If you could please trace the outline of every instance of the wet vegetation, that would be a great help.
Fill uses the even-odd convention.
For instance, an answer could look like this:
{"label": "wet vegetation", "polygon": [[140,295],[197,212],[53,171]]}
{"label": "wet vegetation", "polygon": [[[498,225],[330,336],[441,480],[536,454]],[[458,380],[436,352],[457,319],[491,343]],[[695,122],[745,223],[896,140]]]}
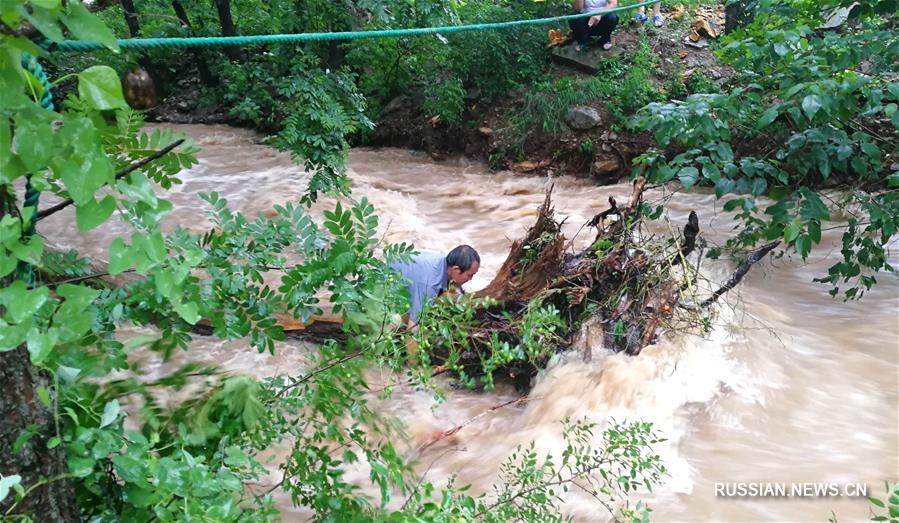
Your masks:
{"label": "wet vegetation", "polygon": [[[586,360],[593,342],[636,355],[675,321],[701,333],[707,308],[772,248],[807,258],[820,244],[825,227],[843,230],[840,254],[819,280],[844,299],[860,299],[890,267],[886,251],[899,226],[899,177],[895,147],[898,124],[896,1],[768,0],[742,18],[745,25],[713,44],[719,59],[734,71],[726,78],[654,79],[649,72],[658,63],[645,36],[636,39],[637,53],[607,63],[595,77],[561,74],[550,64],[544,27],[407,38],[184,50],[161,48],[122,52],[115,36],[198,36],[367,30],[534,18],[567,13],[561,2],[312,2],[217,0],[212,4],[160,0],[81,3],[74,0],[0,0],[0,369],[0,519],[14,521],[278,521],[273,494],[278,490],[318,521],[564,521],[566,492],[575,488],[588,493],[611,518],[646,522],[650,509],[627,501],[633,491],[660,485],[666,470],[653,447],[662,440],[649,423],[635,421],[599,427],[584,420],[559,420],[566,446],[553,456],[526,445],[512,452],[491,493],[472,492],[451,480],[439,484],[419,475],[393,442],[402,437],[395,424],[374,412],[363,370],[375,366],[394,371],[441,395],[435,372],[451,372],[462,385],[488,388],[498,372],[527,380],[558,351],[580,346]],[[408,293],[388,262],[408,259],[415,247],[378,243],[378,212],[363,196],[351,194],[344,167],[350,144],[370,140],[405,96],[424,125],[463,134],[483,126],[470,107],[502,106],[484,152],[498,163],[529,158],[528,140],[538,134],[575,136],[576,152],[588,157],[601,149],[600,139],[562,128],[571,104],[599,104],[617,131],[643,140],[633,160],[635,191],[628,204],[612,202],[589,223],[597,235],[587,250],[568,256],[548,196],[536,225],[514,247],[496,279],[477,299],[437,302],[416,333],[403,332],[400,317],[408,308]],[[143,130],[145,114],[128,105],[171,99],[192,114],[223,115],[260,130],[314,174],[302,200],[278,206],[270,216],[243,216],[216,193],[202,195],[215,228],[202,233],[159,225],[173,207],[163,196],[196,161],[197,148],[175,133]],[[342,336],[321,343],[301,373],[258,380],[191,363],[150,379],[129,356],[132,351],[187,352],[197,331],[273,353],[286,337],[279,316],[305,321],[322,312],[322,293],[341,320]],[[736,216],[734,237],[724,245],[704,250],[693,218],[660,240],[638,235],[640,223],[665,215],[664,201],[651,206],[641,199],[646,184],[676,188],[706,187]],[[74,251],[54,253],[42,244],[41,220],[57,212],[72,212],[80,232],[97,228],[116,214],[131,227],[131,235],[112,239],[104,271]],[[697,295],[687,256],[730,256],[742,262],[733,278],[710,295]],[[64,39],[101,42],[107,51],[72,56],[53,47]],[[263,485],[266,452],[288,448],[275,485]],[[327,196],[342,196],[319,222],[308,213],[310,203]],[[362,468],[379,495],[369,498],[347,473]],[[895,517],[895,495],[873,503]],[[132,81],[122,89],[119,78],[137,65]],[[45,65],[51,84],[44,82],[36,61]],[[278,272],[274,286],[262,276]],[[176,394],[190,384],[190,398]]]}

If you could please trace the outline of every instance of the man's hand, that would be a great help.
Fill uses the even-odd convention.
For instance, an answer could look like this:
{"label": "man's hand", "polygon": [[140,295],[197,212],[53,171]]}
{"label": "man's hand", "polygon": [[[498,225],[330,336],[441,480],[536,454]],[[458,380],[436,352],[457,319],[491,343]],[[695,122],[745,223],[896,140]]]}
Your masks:
{"label": "man's hand", "polygon": [[602,15],[597,15],[589,18],[588,22],[588,26],[592,27],[593,26],[597,25],[601,20],[602,19]]}

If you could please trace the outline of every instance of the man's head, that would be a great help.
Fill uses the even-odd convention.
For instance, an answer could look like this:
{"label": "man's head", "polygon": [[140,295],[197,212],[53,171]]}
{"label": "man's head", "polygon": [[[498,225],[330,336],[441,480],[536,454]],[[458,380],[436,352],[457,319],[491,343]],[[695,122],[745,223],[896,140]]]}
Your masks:
{"label": "man's head", "polygon": [[447,266],[447,275],[449,280],[460,286],[470,281],[477,272],[479,268],[480,258],[476,250],[467,245],[460,245],[450,251],[446,258]]}

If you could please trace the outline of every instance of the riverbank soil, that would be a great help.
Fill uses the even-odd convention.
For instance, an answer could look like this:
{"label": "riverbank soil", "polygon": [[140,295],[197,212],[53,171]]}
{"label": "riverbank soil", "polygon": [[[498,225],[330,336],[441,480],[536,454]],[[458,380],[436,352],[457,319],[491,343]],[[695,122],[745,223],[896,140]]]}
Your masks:
{"label": "riverbank soil", "polygon": [[[404,147],[428,151],[436,160],[455,153],[490,162],[491,168],[538,174],[566,174],[593,178],[600,183],[614,183],[630,174],[631,160],[654,142],[650,135],[628,131],[627,123],[632,111],[609,106],[616,87],[633,88],[650,93],[650,101],[662,101],[687,95],[699,90],[718,90],[731,74],[730,68],[721,65],[712,50],[716,38],[723,33],[724,10],[704,7],[692,9],[677,6],[663,10],[665,25],[658,29],[650,22],[640,24],[624,16],[613,36],[614,47],[606,51],[594,45],[578,53],[570,41],[551,50],[552,68],[546,97],[552,97],[552,84],[572,82],[576,85],[594,79],[612,88],[607,99],[600,96],[561,109],[562,122],[530,122],[532,127],[514,137],[509,136],[518,119],[539,119],[541,114],[527,114],[525,93],[534,86],[527,86],[496,102],[475,100],[468,107],[460,125],[445,125],[422,111],[423,97],[413,94],[397,97],[386,106],[381,120],[371,139],[371,145]],[[646,67],[645,84],[642,75],[634,86],[627,81],[632,67]],[[556,131],[546,132],[547,124],[558,123]]]}
{"label": "riverbank soil", "polygon": [[[637,23],[630,12],[622,13],[621,20],[613,36],[614,47],[606,51],[594,45],[580,52],[574,50],[566,28],[547,38],[564,44],[547,49],[546,60],[553,62],[545,78],[534,78],[535,82],[491,100],[475,98],[466,100],[465,113],[457,124],[448,125],[424,110],[424,97],[421,92],[407,92],[386,102],[373,132],[357,139],[356,145],[401,147],[426,151],[436,160],[460,154],[473,159],[488,161],[493,169],[536,174],[567,174],[593,178],[599,183],[613,183],[630,174],[631,161],[653,143],[649,135],[628,131],[627,121],[637,107],[622,107],[610,105],[621,91],[634,89],[645,94],[643,101],[663,101],[720,88],[730,74],[729,69],[721,65],[712,50],[723,31],[724,7],[688,7],[678,4],[663,8],[664,26],[656,28],[651,21]],[[240,124],[224,107],[204,104],[201,82],[196,75],[186,75],[149,115],[151,120],[173,123]],[[527,92],[543,89],[550,99],[557,83],[564,83],[576,91],[580,85],[591,80],[600,91],[606,88],[606,95],[588,96],[570,107],[562,100],[547,100],[548,105],[561,104],[555,114],[529,114],[525,108]]]}

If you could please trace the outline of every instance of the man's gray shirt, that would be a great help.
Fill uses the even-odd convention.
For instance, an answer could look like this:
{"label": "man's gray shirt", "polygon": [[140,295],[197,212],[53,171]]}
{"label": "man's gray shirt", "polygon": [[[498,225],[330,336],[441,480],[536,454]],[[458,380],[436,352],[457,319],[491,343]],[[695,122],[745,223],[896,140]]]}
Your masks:
{"label": "man's gray shirt", "polygon": [[409,316],[413,322],[418,323],[418,318],[423,307],[447,288],[448,280],[445,254],[423,251],[406,264],[393,263],[388,266],[401,273],[407,281],[407,285],[411,298],[411,305]]}

